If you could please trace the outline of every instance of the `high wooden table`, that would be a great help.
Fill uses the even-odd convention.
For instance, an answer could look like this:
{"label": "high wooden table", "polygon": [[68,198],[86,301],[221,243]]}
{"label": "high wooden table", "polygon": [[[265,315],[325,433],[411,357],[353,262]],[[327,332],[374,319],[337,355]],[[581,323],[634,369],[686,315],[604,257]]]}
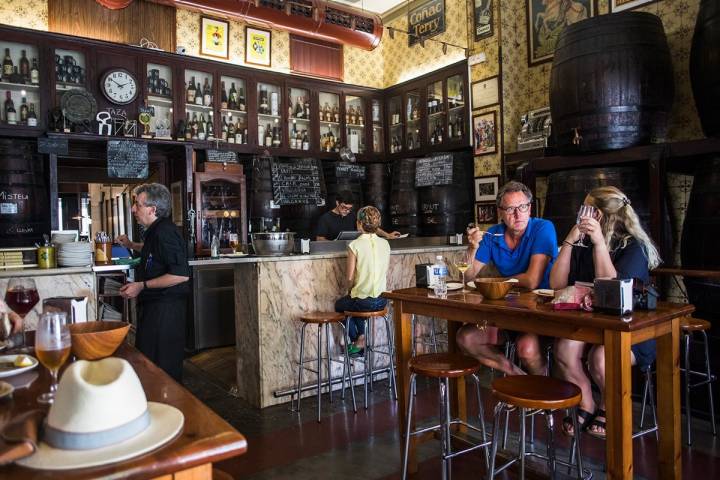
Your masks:
{"label": "high wooden table", "polygon": [[[393,301],[398,364],[397,379],[401,411],[399,429],[401,439],[404,435],[406,422],[405,414],[409,397],[409,377],[408,362],[411,356],[411,314],[448,319],[449,351],[456,351],[455,334],[463,322],[485,325],[555,337],[561,337],[604,345],[606,351],[607,477],[613,479],[633,479],[631,376],[631,345],[653,338],[657,339],[657,401],[659,434],[658,463],[660,479],[681,479],[680,381],[679,372],[679,317],[690,315],[694,310],[694,306],[660,302],[656,311],[635,311],[629,322],[615,316],[593,312],[567,311],[552,311],[550,304],[538,302],[539,297],[531,293],[524,293],[496,301],[486,300],[478,293],[450,293],[446,299],[437,298],[428,289],[408,288],[382,294]],[[458,380],[452,395],[454,411],[462,418],[467,418],[464,381]],[[417,439],[412,437],[409,457],[411,472],[417,469],[415,450]]]}
{"label": "high wooden table", "polygon": [[[196,480],[212,478],[212,463],[242,454],[247,450],[247,442],[243,436],[133,347],[125,344],[114,354],[129,361],[139,376],[148,400],[170,404],[184,413],[184,425],[180,434],[173,440],[156,450],[133,459],[103,466],[76,470],[50,471],[34,470],[14,465],[0,468],[0,478],[25,479],[54,478],[73,479],[99,478],[112,479],[129,479]],[[12,401],[5,401],[0,404],[0,411],[9,408],[11,416],[40,407],[36,400],[39,394],[48,391],[51,377],[44,366],[40,365],[34,370],[40,375],[29,388],[15,390]]]}

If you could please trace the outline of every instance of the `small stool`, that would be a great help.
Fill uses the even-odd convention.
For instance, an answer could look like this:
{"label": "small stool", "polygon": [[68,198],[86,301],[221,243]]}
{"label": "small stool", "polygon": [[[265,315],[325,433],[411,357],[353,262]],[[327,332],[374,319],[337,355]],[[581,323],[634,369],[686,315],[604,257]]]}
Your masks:
{"label": "small stool", "polygon": [[[708,339],[706,331],[711,328],[711,323],[706,320],[690,317],[682,317],[680,326],[683,335],[684,355],[684,363],[681,370],[684,374],[685,380],[685,400],[687,431],[687,445],[692,445],[692,437],[690,391],[691,388],[707,385],[713,437],[717,434],[716,429],[712,387],[712,383],[716,378],[711,372]],[[691,344],[694,343],[703,343],[705,356],[705,372],[699,372],[691,370],[690,365]],[[695,383],[690,383],[691,374],[703,379]],[[701,334],[701,340],[694,340],[695,333]]]}
{"label": "small stool", "polygon": [[[559,409],[572,409],[573,427],[575,432],[579,432],[577,417],[577,408],[581,399],[581,392],[578,386],[571,383],[550,377],[531,375],[517,375],[497,379],[492,382],[493,394],[499,401],[495,408],[492,444],[488,479],[492,480],[494,476],[516,462],[520,461],[520,479],[525,478],[525,456],[535,456],[547,460],[552,479],[555,475],[555,463],[571,464],[555,459],[553,432],[553,420],[552,411]],[[510,405],[519,408],[520,420],[519,449],[518,457],[510,460],[498,469],[495,468],[495,458],[500,440],[500,420],[503,413]],[[536,410],[544,412],[546,421],[548,438],[547,451],[547,457],[533,452],[526,451],[526,443],[525,420],[529,410]],[[576,465],[578,479],[589,478],[590,472],[584,477],[581,454],[577,454]],[[580,452],[580,435],[575,435],[578,452]]]}
{"label": "small stool", "polygon": [[[322,331],[324,325],[327,368],[327,378],[329,398],[332,403],[332,378],[330,348],[330,324],[336,323],[340,325],[343,330],[343,338],[348,339],[342,322],[344,318],[343,314],[334,312],[311,312],[301,316],[299,320],[303,323],[301,331],[300,356],[298,364],[298,376],[295,391],[298,395],[297,404],[297,411],[300,411],[302,376],[303,369],[317,373],[317,420],[320,424],[321,418],[322,361]],[[317,337],[317,358],[304,361],[305,328],[310,324],[316,324],[318,328]],[[342,399],[344,399],[346,375],[350,387],[354,412],[357,412],[355,396],[352,379],[349,359],[346,346],[344,353],[342,380]],[[304,366],[309,363],[317,361],[317,371]],[[291,409],[293,403],[294,393],[291,399]]]}
{"label": "small stool", "polygon": [[[480,383],[477,373],[482,365],[475,358],[460,354],[440,353],[432,353],[411,358],[409,362],[410,376],[410,391],[406,421],[405,441],[404,446],[402,479],[407,479],[407,464],[410,440],[411,436],[437,430],[441,430],[442,452],[442,477],[445,480],[451,477],[451,460],[456,456],[481,448],[485,448],[486,465],[489,465],[488,448],[490,443],[487,439],[485,428],[483,404],[480,393]],[[440,423],[432,426],[411,431],[412,418],[417,374],[438,379],[440,387]],[[475,383],[479,414],[478,419],[480,424],[480,428],[468,424],[458,419],[451,419],[449,395],[449,378],[471,376]],[[465,449],[452,452],[450,425],[460,424],[480,433],[482,437],[482,443],[473,445]],[[468,442],[464,437],[463,441]]]}
{"label": "small stool", "polygon": [[[388,309],[386,306],[384,309],[375,311],[346,311],[342,314],[349,320],[350,317],[357,317],[366,318],[364,333],[366,344],[364,350],[364,401],[365,409],[368,409],[368,385],[372,391],[374,377],[373,366],[375,354],[385,355],[389,357],[389,363],[390,387],[393,393],[393,397],[397,400],[397,394],[395,370],[395,349],[393,336],[388,315]],[[375,345],[374,340],[374,322],[375,318],[383,318],[385,327],[387,339],[387,344],[383,345]],[[350,340],[346,333],[345,339],[346,345],[350,345]],[[387,350],[383,350],[377,347],[387,347]]]}

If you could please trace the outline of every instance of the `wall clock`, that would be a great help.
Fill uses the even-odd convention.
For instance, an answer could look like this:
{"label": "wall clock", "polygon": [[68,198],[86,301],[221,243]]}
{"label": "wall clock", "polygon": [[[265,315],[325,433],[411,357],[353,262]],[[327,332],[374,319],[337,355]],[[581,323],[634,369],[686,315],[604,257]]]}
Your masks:
{"label": "wall clock", "polygon": [[101,82],[101,89],[105,97],[111,102],[121,105],[128,104],[135,100],[139,92],[138,83],[134,76],[127,70],[119,68],[112,68],[103,75]]}

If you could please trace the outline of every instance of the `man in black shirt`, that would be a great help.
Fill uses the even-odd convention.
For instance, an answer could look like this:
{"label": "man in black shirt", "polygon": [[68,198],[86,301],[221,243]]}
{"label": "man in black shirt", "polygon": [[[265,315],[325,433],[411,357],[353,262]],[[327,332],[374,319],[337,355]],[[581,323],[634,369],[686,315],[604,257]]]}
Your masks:
{"label": "man in black shirt", "polygon": [[132,211],[138,223],[146,228],[143,243],[132,242],[123,234],[116,240],[123,246],[141,251],[141,261],[136,270],[138,281],[126,283],[119,291],[124,298],[138,298],[139,313],[135,345],[146,356],[175,379],[181,381],[185,339],[185,323],[190,272],[185,250],[185,243],[179,231],[169,218],[171,211],[171,198],[168,189],[160,183],[142,185],[135,190],[136,196]]}
{"label": "man in black shirt", "polygon": [[[316,240],[335,240],[341,231],[357,231],[356,216],[353,210],[354,203],[352,193],[348,191],[341,191],[337,193],[335,202],[336,204],[335,208],[325,213],[319,218],[316,230]],[[388,233],[379,228],[376,232],[378,236],[389,239],[398,238],[401,234],[398,232]]]}

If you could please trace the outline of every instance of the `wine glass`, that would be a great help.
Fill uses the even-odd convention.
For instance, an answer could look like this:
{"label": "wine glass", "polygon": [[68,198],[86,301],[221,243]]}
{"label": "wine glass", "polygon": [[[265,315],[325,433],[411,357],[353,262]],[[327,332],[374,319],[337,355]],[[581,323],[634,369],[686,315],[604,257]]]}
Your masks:
{"label": "wine glass", "polygon": [[[583,218],[595,217],[597,210],[593,205],[582,204],[579,208],[576,219],[576,224],[579,225]],[[587,247],[583,242],[585,235],[584,233],[581,233],[579,239],[573,244],[576,246],[583,247]]]}
{"label": "wine glass", "polygon": [[[35,282],[32,278],[22,277],[18,278],[10,278],[7,290],[5,294],[5,301],[9,308],[19,315],[24,319],[27,314],[32,310],[39,300],[39,296]],[[23,335],[21,351],[28,351],[25,335],[26,328],[25,327],[26,324],[23,320]]]}
{"label": "wine glass", "polygon": [[465,279],[464,274],[468,269],[470,265],[467,259],[464,258],[459,260],[454,263],[455,267],[460,271],[461,277],[460,281],[462,285],[462,293],[465,293],[467,291],[465,283]]}
{"label": "wine glass", "polygon": [[57,388],[57,383],[58,371],[68,358],[71,350],[71,338],[69,329],[67,324],[65,312],[47,312],[42,315],[38,324],[36,334],[35,350],[38,360],[50,371],[52,378],[49,392],[41,394],[37,399],[39,403],[49,404],[54,401]]}

